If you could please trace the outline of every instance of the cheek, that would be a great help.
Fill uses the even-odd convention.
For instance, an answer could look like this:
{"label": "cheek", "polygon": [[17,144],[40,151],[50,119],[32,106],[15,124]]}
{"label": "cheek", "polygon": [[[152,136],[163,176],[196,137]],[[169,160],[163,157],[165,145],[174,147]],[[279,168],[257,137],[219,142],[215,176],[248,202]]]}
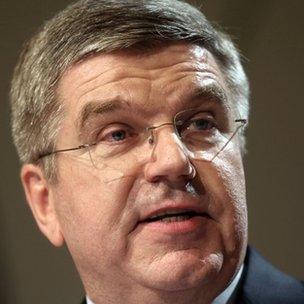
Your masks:
{"label": "cheek", "polygon": [[114,181],[105,181],[100,171],[96,171],[90,166],[75,166],[75,163],[66,161],[64,166],[60,171],[59,183],[54,192],[56,207],[60,222],[66,242],[72,253],[74,252],[78,254],[85,255],[86,251],[90,251],[90,256],[96,255],[96,257],[103,252],[113,252],[115,247],[124,247],[122,236],[124,232],[121,226],[121,219],[124,213],[130,181],[127,179],[117,179]]}
{"label": "cheek", "polygon": [[226,244],[226,247],[229,252],[233,252],[238,246],[244,246],[247,241],[247,217],[246,194],[245,180],[243,166],[241,156],[227,153],[226,158],[224,157],[218,160],[216,164],[218,177],[222,181],[220,184],[223,198],[221,207],[222,213],[220,216],[220,221],[222,224],[222,231],[224,240]]}
{"label": "cheek", "polygon": [[229,251],[233,251],[235,249],[234,247],[247,242],[247,212],[245,186],[244,178],[242,170],[236,170],[236,166],[233,166],[226,171],[222,172],[224,183],[227,190],[227,196],[229,200],[229,209],[228,206],[223,214],[222,220],[224,229],[223,231],[224,239],[229,243]]}
{"label": "cheek", "polygon": [[247,214],[246,199],[245,180],[241,156],[233,151],[228,150],[219,157],[214,160],[205,170],[201,170],[203,173],[201,177],[209,197],[210,197],[210,212],[219,224],[220,233],[227,252],[235,252],[238,247],[243,247],[247,241]]}

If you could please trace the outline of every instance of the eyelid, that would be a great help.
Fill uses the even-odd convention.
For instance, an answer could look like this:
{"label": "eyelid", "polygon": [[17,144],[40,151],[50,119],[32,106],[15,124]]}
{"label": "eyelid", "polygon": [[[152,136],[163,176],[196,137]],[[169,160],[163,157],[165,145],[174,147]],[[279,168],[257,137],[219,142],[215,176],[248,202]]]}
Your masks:
{"label": "eyelid", "polygon": [[[198,113],[191,118],[195,120],[198,119],[204,119],[210,121],[211,121],[215,124],[217,125],[217,121],[215,116],[211,113],[209,112],[201,113],[202,112]],[[203,114],[203,116],[196,116],[197,114],[200,115],[198,114]]]}
{"label": "eyelid", "polygon": [[209,110],[205,111],[207,110],[199,110],[193,114],[192,117],[195,117],[196,115],[200,115],[200,114],[208,116],[210,116],[214,117],[214,114]]}
{"label": "eyelid", "polygon": [[124,123],[121,123],[116,122],[106,125],[103,126],[103,127],[99,129],[98,134],[96,134],[96,138],[99,140],[102,140],[100,139],[99,138],[101,133],[106,132],[109,134],[112,132],[118,131],[121,130],[132,130],[132,127]]}
{"label": "eyelid", "polygon": [[217,129],[218,125],[218,124],[216,120],[212,117],[195,117],[193,118],[192,118],[188,121],[191,123],[196,122],[202,120],[208,122],[206,123],[210,123],[214,126],[212,127],[216,127]]}
{"label": "eyelid", "polygon": [[195,114],[190,115],[190,117],[186,118],[181,126],[185,131],[188,130],[188,131],[193,127],[193,123],[198,122],[196,121],[202,120],[206,121],[206,122],[211,124],[211,128],[204,130],[205,131],[210,131],[213,129],[220,130],[219,124],[214,115],[209,111],[197,111],[193,113]]}
{"label": "eyelid", "polygon": [[197,110],[192,113],[189,113],[189,115],[183,119],[183,122],[195,121],[197,119],[209,119],[214,121],[215,123],[216,121],[216,115],[212,112],[209,110]]}

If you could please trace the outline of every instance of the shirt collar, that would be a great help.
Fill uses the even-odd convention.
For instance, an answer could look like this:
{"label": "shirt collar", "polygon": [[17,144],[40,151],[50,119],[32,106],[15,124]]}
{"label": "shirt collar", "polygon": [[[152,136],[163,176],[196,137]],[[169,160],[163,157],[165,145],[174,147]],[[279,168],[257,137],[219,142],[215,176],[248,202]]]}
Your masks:
{"label": "shirt collar", "polygon": [[212,303],[213,304],[232,304],[234,303],[233,299],[236,292],[239,281],[240,281],[244,266],[242,265],[240,269],[237,274],[227,288],[217,297],[216,297]]}
{"label": "shirt collar", "polygon": [[88,297],[87,295],[86,299],[86,303],[89,304],[94,304]]}
{"label": "shirt collar", "polygon": [[[231,299],[235,293],[243,271],[243,264],[237,274],[227,288],[217,297],[216,297],[212,303],[213,304],[228,304],[228,301],[231,300]],[[86,298],[87,304],[94,304],[87,296]],[[229,302],[229,303],[233,303],[234,302]]]}

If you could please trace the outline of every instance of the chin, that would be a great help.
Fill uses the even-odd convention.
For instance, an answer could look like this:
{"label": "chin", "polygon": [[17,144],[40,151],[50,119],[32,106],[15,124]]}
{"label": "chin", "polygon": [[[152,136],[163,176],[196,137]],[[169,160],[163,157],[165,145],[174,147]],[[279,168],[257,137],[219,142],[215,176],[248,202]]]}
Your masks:
{"label": "chin", "polygon": [[203,257],[198,254],[200,250],[196,249],[186,249],[167,253],[160,258],[156,258],[149,266],[145,268],[143,274],[136,271],[132,274],[138,273],[136,280],[137,281],[146,287],[164,291],[182,291],[184,290],[202,286],[211,282],[217,278],[223,266],[223,255],[219,253],[215,253],[209,254]]}

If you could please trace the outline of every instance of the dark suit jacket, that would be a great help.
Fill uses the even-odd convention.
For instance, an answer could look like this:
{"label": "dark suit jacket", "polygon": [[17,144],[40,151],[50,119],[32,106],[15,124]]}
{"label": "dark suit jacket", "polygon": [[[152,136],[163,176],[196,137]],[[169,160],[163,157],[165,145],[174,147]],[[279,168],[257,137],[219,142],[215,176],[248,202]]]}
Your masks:
{"label": "dark suit jacket", "polygon": [[248,247],[244,265],[244,271],[239,286],[236,303],[239,304],[304,304],[304,283],[293,278],[281,272],[269,263],[256,251],[252,248]]}
{"label": "dark suit jacket", "polygon": [[[235,303],[238,304],[304,304],[304,283],[293,278],[279,271],[269,263],[256,251],[252,248],[248,247],[248,248],[244,264],[244,270],[239,284]],[[82,304],[86,304],[85,299]]]}

